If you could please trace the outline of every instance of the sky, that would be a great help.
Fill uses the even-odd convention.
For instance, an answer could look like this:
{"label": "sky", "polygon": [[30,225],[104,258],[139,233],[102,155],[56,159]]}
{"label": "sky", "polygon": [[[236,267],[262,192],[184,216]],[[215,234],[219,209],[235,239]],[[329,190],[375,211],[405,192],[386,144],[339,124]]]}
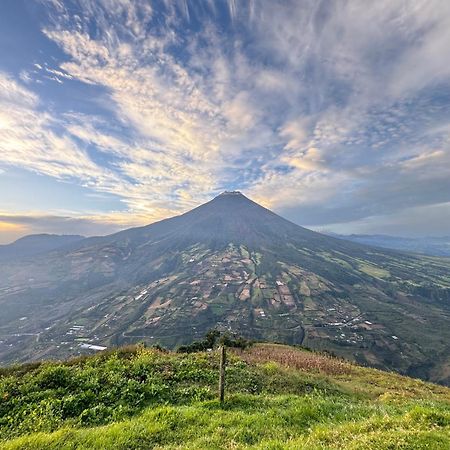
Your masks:
{"label": "sky", "polygon": [[145,224],[184,212],[227,190],[240,190],[247,196],[300,225],[322,231],[345,233],[379,233],[407,236],[450,236],[450,2],[446,0],[379,0],[375,2],[302,0],[1,0],[0,5],[0,244],[30,233],[50,233],[96,235]]}

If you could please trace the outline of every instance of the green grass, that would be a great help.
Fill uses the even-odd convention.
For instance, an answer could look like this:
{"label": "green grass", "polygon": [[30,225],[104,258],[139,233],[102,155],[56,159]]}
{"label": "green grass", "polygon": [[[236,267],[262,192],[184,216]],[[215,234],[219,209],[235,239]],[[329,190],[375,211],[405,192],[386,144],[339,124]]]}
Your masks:
{"label": "green grass", "polygon": [[17,439],[4,444],[4,449],[113,449],[181,448],[190,449],[249,448],[290,448],[294,449],[333,448],[365,448],[446,449],[450,444],[450,410],[442,406],[415,403],[398,406],[357,402],[347,398],[314,393],[301,396],[233,395],[222,408],[217,401],[198,402],[187,406],[164,406],[146,410],[138,417],[103,427],[80,429],[64,428],[54,433],[38,433]]}
{"label": "green grass", "polygon": [[335,358],[286,346],[258,345],[243,351],[230,351],[227,369],[226,402],[221,406],[216,399],[218,358],[216,352],[183,354],[133,347],[88,358],[5,369],[0,372],[0,448],[5,449],[237,449],[245,448],[272,449],[450,449],[450,389],[382,371],[363,368]]}
{"label": "green grass", "polygon": [[204,449],[235,448],[290,448],[294,449],[335,448],[365,448],[445,449],[450,445],[450,411],[435,404],[407,404],[398,406],[357,402],[337,396],[314,393],[303,396],[233,395],[222,408],[217,401],[200,402],[187,406],[163,406],[146,410],[136,418],[97,428],[78,429],[64,428],[54,433],[38,433],[17,439],[4,444],[4,449],[113,449],[180,448]]}
{"label": "green grass", "polygon": [[366,263],[362,263],[358,266],[360,271],[365,273],[376,278],[387,278],[391,275],[389,271],[373,265]]}

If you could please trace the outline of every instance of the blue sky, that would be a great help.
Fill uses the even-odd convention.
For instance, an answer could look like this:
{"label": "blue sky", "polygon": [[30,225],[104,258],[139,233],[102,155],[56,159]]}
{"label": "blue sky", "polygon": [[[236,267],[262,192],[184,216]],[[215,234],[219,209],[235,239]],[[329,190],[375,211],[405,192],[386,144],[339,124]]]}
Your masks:
{"label": "blue sky", "polygon": [[380,0],[376,2],[299,0],[295,1],[183,0],[3,0],[0,4],[0,242],[8,242],[24,234],[37,232],[102,234],[182,213],[224,190],[236,189],[297,223],[322,231],[424,235],[450,235],[450,2],[443,0],[412,1]]}

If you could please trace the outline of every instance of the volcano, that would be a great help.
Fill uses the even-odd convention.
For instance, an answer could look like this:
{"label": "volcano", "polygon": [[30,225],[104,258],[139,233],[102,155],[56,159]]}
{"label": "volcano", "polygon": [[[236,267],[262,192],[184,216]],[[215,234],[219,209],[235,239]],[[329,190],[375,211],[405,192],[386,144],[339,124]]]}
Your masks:
{"label": "volcano", "polygon": [[4,266],[0,274],[0,359],[3,363],[75,355],[91,345],[105,347],[140,342],[173,348],[200,338],[211,328],[233,332],[252,339],[282,342],[328,351],[363,364],[389,369],[443,383],[450,383],[450,260],[371,247],[320,234],[294,224],[252,201],[238,191],[223,193],[206,203],[184,214],[142,227],[129,229],[108,236],[82,239],[41,254],[19,258]]}

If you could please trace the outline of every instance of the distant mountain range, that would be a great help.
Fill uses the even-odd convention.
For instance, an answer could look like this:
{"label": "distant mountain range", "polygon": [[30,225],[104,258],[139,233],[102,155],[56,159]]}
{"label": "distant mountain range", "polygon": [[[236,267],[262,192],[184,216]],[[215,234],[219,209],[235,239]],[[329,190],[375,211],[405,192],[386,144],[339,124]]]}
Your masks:
{"label": "distant mountain range", "polygon": [[358,243],[380,247],[425,254],[433,256],[437,256],[450,257],[450,236],[438,237],[409,238],[385,235],[363,235],[359,234],[343,235],[331,233],[327,233],[328,235]]}
{"label": "distant mountain range", "polygon": [[8,261],[19,258],[33,256],[51,251],[79,241],[85,238],[84,236],[74,235],[37,234],[23,237],[10,244],[4,245],[0,245],[0,261]]}
{"label": "distant mountain range", "polygon": [[299,344],[316,349],[325,349],[363,364],[390,369],[443,383],[450,383],[450,259],[424,256],[367,246],[314,232],[294,224],[253,202],[239,192],[226,192],[185,214],[142,227],[129,229],[107,236],[74,240],[44,253],[23,256],[2,266],[0,274],[0,361],[4,363],[74,355],[86,348],[99,348],[142,341],[152,344],[174,347],[202,337],[208,329],[215,327],[256,339]]}

